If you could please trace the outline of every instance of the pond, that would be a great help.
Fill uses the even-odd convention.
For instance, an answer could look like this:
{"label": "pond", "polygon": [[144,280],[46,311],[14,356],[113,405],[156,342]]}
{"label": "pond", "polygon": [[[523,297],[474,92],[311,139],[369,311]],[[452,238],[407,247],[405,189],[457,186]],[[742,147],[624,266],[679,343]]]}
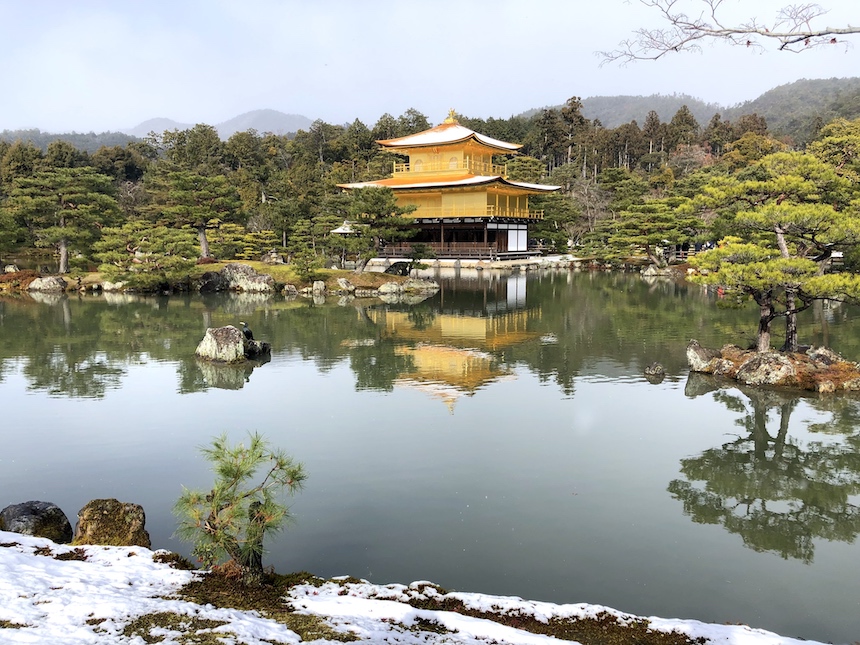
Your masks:
{"label": "pond", "polygon": [[[305,490],[290,502],[297,522],[271,541],[264,562],[281,571],[307,570],[322,576],[351,575],[379,583],[430,580],[450,589],[509,595],[561,603],[588,602],[638,614],[750,624],[790,636],[845,643],[860,639],[860,409],[857,398],[742,389],[687,373],[684,348],[691,337],[708,346],[753,341],[755,311],[729,307],[699,287],[665,280],[648,282],[634,275],[554,271],[507,274],[465,271],[440,277],[441,292],[417,305],[330,300],[325,306],[279,296],[143,297],[120,295],[0,299],[1,506],[36,499],[57,503],[71,519],[90,499],[112,497],[144,505],[153,546],[189,554],[189,546],[172,537],[175,521],[170,509],[183,488],[205,488],[213,479],[197,449],[224,431],[236,441],[257,430],[305,464],[309,475]],[[241,321],[274,347],[270,363],[242,368],[219,368],[197,363],[192,355],[206,328]],[[806,312],[800,328],[802,342],[828,345],[852,359],[860,358],[860,311],[831,303]],[[657,360],[668,374],[660,383],[646,380],[642,369]]]}

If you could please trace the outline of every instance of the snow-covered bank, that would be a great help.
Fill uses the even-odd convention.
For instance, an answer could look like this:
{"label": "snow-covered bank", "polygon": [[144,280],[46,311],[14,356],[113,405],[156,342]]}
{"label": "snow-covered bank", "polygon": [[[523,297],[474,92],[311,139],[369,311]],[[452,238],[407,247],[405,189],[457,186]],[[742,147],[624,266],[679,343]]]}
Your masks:
{"label": "snow-covered bank", "polygon": [[[176,599],[175,593],[196,575],[153,560],[155,552],[137,547],[73,547],[14,533],[0,532],[0,644],[47,643],[60,645],[132,643],[150,642],[174,643],[218,641],[201,640],[207,631],[231,644],[298,643],[302,639],[283,624],[251,612],[217,608]],[[439,600],[439,592],[429,583],[384,586],[345,580],[293,587],[287,600],[299,613],[319,616],[332,626],[332,632],[350,633],[361,642],[397,644],[482,643],[541,644],[570,642],[517,629],[488,619],[451,611],[415,608],[429,601]],[[637,617],[590,604],[563,605],[470,593],[448,593],[443,600],[475,613],[528,617],[544,623],[553,619],[592,618],[605,613],[633,623]],[[816,645],[811,641],[800,641],[744,626],[712,625],[694,621],[648,618],[652,630],[675,631],[713,643],[732,645]],[[159,615],[158,627],[138,627],[147,623],[140,617]],[[195,640],[185,640],[182,634],[196,632]],[[172,615],[176,620],[166,621],[165,615]],[[322,639],[314,642],[340,642]]]}

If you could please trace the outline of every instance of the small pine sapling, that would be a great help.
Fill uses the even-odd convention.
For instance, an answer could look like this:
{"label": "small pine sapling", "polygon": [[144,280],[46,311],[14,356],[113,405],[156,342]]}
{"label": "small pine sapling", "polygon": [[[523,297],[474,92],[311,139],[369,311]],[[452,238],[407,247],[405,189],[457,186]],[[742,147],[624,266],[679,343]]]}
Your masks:
{"label": "small pine sapling", "polygon": [[[213,487],[209,492],[185,489],[173,508],[180,520],[177,535],[182,539],[194,543],[193,553],[205,567],[210,568],[227,559],[240,570],[242,583],[249,586],[259,586],[265,577],[262,562],[264,537],[283,528],[290,519],[289,507],[278,500],[282,493],[293,495],[301,489],[306,476],[302,465],[280,450],[273,450],[268,442],[258,433],[250,433],[248,447],[243,442],[231,447],[225,433],[214,439],[209,447],[201,447],[201,452],[212,464],[216,477]],[[261,481],[255,485],[253,481],[257,472],[262,467],[264,471]]]}

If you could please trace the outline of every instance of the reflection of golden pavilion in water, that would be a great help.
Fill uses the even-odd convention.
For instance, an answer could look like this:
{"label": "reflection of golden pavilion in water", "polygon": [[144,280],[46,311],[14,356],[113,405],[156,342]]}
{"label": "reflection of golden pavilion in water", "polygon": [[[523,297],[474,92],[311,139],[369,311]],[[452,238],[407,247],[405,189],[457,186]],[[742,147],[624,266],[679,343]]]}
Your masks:
{"label": "reflection of golden pavilion in water", "polygon": [[380,326],[387,337],[398,342],[395,353],[411,358],[413,370],[394,381],[398,385],[418,388],[444,401],[450,410],[460,396],[471,396],[478,390],[496,381],[513,378],[513,372],[504,365],[504,357],[490,352],[502,352],[506,348],[537,337],[539,333],[527,330],[529,321],[540,317],[540,310],[518,310],[490,317],[437,314],[424,324],[419,324],[405,311],[375,310],[367,314]]}

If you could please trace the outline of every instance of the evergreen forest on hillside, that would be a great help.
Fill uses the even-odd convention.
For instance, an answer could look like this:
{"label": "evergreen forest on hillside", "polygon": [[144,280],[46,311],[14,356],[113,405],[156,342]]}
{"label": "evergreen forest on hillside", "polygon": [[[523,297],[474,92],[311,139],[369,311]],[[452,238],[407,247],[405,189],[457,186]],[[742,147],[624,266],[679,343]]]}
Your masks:
{"label": "evergreen forest on hillside", "polygon": [[44,152],[53,141],[65,141],[81,151],[88,153],[93,153],[103,147],[122,146],[137,140],[137,137],[119,132],[109,132],[97,133],[93,132],[83,133],[72,132],[59,134],[46,132],[35,128],[20,130],[0,130],[0,142],[13,143],[17,141],[27,142]]}

